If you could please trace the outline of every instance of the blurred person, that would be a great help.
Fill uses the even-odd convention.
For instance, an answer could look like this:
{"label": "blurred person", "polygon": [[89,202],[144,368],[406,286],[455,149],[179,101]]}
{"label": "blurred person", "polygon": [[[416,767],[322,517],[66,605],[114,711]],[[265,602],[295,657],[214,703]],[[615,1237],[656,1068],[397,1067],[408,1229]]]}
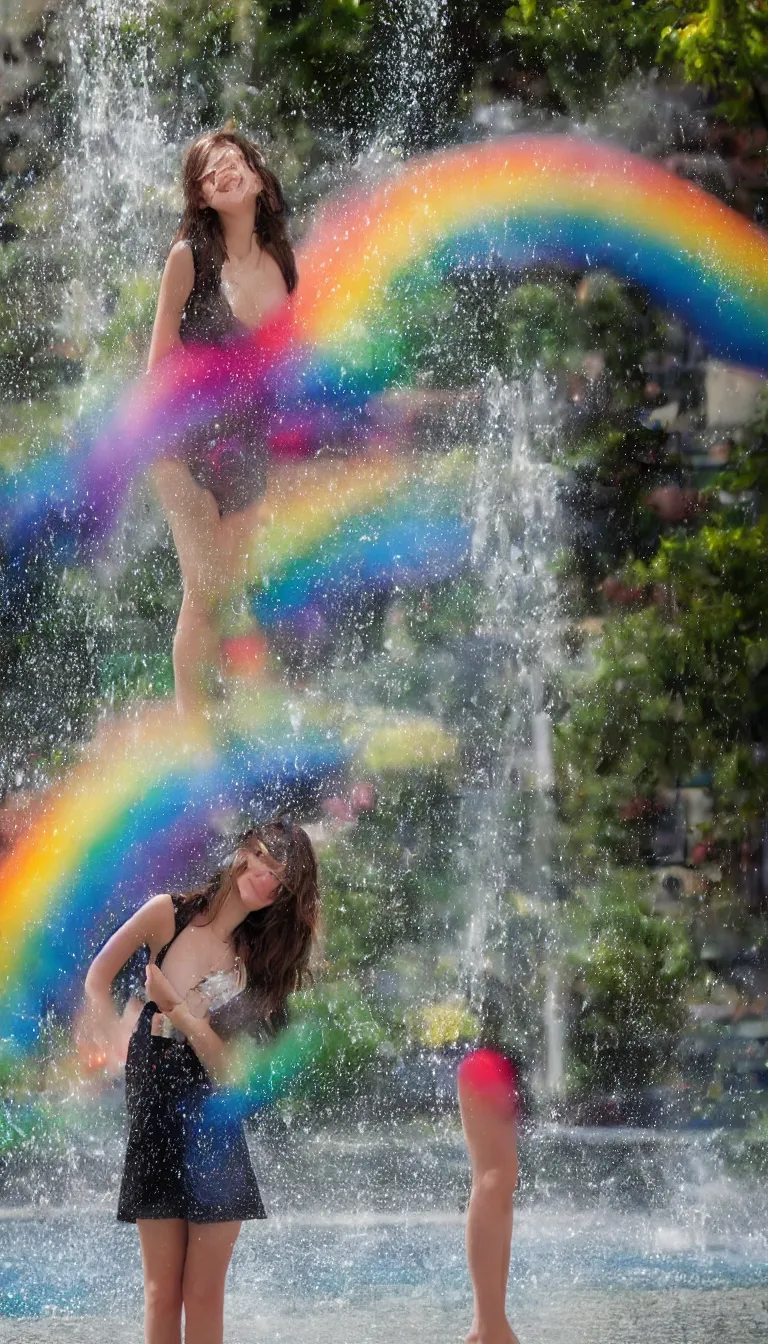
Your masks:
{"label": "blurred person", "polygon": [[[257,329],[297,287],[297,267],[288,233],[283,191],[256,144],[234,129],[225,129],[198,137],[185,152],[183,163],[184,212],[162,275],[148,361],[148,373],[183,343],[222,344]],[[201,710],[221,671],[219,612],[223,599],[244,579],[248,550],[258,525],[257,503],[265,489],[266,459],[258,423],[222,425],[220,441],[194,443],[192,434],[185,460],[159,459],[152,468],[154,485],[171,528],[181,568],[183,597],[172,650],[177,704],[181,714]]]}
{"label": "blurred person", "polygon": [[518,1178],[517,1135],[518,1109],[518,1069],[509,1056],[494,1049],[480,1048],[468,1055],[459,1066],[457,1077],[461,1118],[472,1169],[472,1185],[466,1224],[466,1254],[473,1289],[474,1313],[466,1344],[519,1344],[506,1316],[506,1294],[510,1263],[514,1195]]}
{"label": "blurred person", "polygon": [[119,1221],[137,1223],[143,1264],[146,1344],[181,1344],[183,1314],[185,1344],[222,1344],[225,1277],[242,1221],[266,1217],[240,1119],[211,1105],[226,1081],[232,1041],[244,1031],[259,1040],[268,1039],[286,1020],[286,998],[304,982],[318,917],[317,864],[307,832],[283,818],[243,833],[232,858],[199,889],[151,898],[109,940],[91,964],[85,983],[90,1035],[113,1058],[122,1050],[127,1026],[112,1000],[112,983],[140,947],[149,948],[145,1002],[129,1040],[125,1067],[126,1101],[130,1123],[117,1215]]}

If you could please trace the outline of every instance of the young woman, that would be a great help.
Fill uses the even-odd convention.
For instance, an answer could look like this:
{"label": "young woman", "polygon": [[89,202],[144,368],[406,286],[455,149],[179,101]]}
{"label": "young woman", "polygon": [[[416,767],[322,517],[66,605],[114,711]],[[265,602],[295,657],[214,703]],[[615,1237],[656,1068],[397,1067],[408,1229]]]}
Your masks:
{"label": "young woman", "polygon": [[[296,262],[286,226],[284,197],[278,181],[256,145],[236,131],[227,129],[195,139],[185,154],[183,165],[184,213],[162,277],[148,363],[149,372],[181,343],[225,343],[259,327],[297,286]],[[173,534],[182,573],[183,597],[173,650],[177,703],[181,713],[200,710],[220,668],[219,605],[241,578],[256,523],[255,503],[263,492],[265,464],[257,423],[248,436],[239,425],[235,436],[214,444],[191,445],[186,461],[160,460],[153,469],[154,482]]]}
{"label": "young woman", "polygon": [[317,863],[305,830],[280,820],[243,834],[232,860],[202,888],[185,894],[154,896],[111,937],[92,963],[85,980],[92,1036],[119,1057],[125,1029],[111,996],[112,981],[126,963],[143,945],[150,950],[146,979],[147,998],[127,1047],[126,1096],[130,1125],[117,1219],[137,1223],[144,1271],[146,1344],[180,1344],[183,1311],[186,1344],[222,1344],[225,1277],[242,1220],[266,1217],[240,1123],[215,1118],[210,1102],[217,1083],[226,1080],[229,1042],[243,1030],[259,1038],[274,1031],[284,1019],[286,998],[304,980],[318,916]]}

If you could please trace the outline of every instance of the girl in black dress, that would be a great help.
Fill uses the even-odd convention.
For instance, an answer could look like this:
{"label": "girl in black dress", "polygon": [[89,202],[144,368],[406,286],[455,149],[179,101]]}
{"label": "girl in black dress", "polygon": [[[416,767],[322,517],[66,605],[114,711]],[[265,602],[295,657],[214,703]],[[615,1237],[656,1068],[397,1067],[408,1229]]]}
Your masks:
{"label": "girl in black dress", "polygon": [[151,954],[146,974],[147,1000],[127,1046],[126,1095],[130,1126],[117,1218],[138,1224],[144,1273],[146,1344],[180,1344],[183,1311],[186,1344],[222,1344],[225,1276],[242,1220],[266,1217],[241,1125],[206,1104],[227,1075],[229,1042],[244,1030],[259,1039],[270,1036],[284,1021],[287,996],[304,982],[317,919],[318,897],[316,860],[306,831],[281,819],[244,833],[231,861],[204,886],[186,894],[154,896],[113,935],[91,964],[85,984],[92,1035],[114,1055],[120,1053],[123,1028],[110,991],[114,978],[141,946]]}
{"label": "girl in black dress", "polygon": [[[236,130],[226,129],[197,138],[186,151],[183,167],[184,213],[163,272],[148,362],[148,373],[184,342],[221,344],[258,328],[297,286],[297,268],[287,229],[283,193],[259,148]],[[219,443],[190,443],[187,461],[163,459],[152,468],[155,486],[172,531],[182,572],[183,598],[174,641],[174,671],[179,712],[193,712],[202,708],[220,665],[219,607],[244,576],[248,550],[258,523],[256,504],[264,490],[265,458],[257,416],[249,425],[223,426]]]}

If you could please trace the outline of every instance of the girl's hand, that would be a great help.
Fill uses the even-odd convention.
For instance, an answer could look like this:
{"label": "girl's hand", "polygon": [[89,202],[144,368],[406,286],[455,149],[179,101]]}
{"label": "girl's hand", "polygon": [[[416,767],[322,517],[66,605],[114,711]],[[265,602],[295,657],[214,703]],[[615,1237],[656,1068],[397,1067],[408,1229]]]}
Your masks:
{"label": "girl's hand", "polygon": [[176,992],[162,972],[153,962],[147,966],[145,983],[148,1001],[154,1001],[161,1013],[169,1013],[183,1001]]}
{"label": "girl's hand", "polygon": [[75,1022],[74,1043],[81,1063],[88,1075],[104,1072],[109,1076],[119,1076],[124,1069],[128,1045],[133,1024],[119,1018],[111,1001],[102,1008],[91,1002],[82,1009]]}

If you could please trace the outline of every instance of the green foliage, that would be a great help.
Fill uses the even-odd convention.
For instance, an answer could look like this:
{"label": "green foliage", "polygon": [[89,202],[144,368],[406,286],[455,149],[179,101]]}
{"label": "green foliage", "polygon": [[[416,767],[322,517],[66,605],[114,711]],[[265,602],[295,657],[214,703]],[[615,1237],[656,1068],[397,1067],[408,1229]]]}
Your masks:
{"label": "green foliage", "polygon": [[317,128],[355,135],[370,128],[374,93],[372,77],[373,54],[370,43],[371,5],[354,0],[268,0],[253,8],[254,36],[250,86],[264,93],[256,99],[266,113],[270,111],[290,124],[302,119]]}
{"label": "green foliage", "polygon": [[[239,6],[231,0],[162,0],[148,11],[146,32],[152,53],[152,83],[161,108],[175,133],[182,134],[220,124],[229,111],[225,97],[228,64],[237,54],[236,27]],[[124,39],[130,41],[130,30],[124,28]]]}
{"label": "green foliage", "polygon": [[562,466],[566,468],[562,490],[569,506],[570,532],[568,552],[561,558],[560,577],[569,584],[569,603],[574,611],[595,609],[600,581],[635,557],[650,559],[659,543],[660,527],[658,519],[644,504],[644,499],[654,486],[680,467],[678,458],[667,449],[665,432],[645,428],[636,422],[628,428],[606,416],[599,423],[587,426],[582,434],[563,443]]}
{"label": "green foliage", "polygon": [[448,282],[435,266],[426,263],[395,280],[379,315],[374,316],[369,339],[377,351],[377,359],[390,370],[390,374],[407,385],[415,383],[448,388],[461,388],[475,383],[493,367],[510,372],[514,361],[510,347],[508,312],[505,300],[508,284],[498,275],[491,272],[478,272],[468,276],[455,275]]}
{"label": "green foliage", "polygon": [[319,1028],[321,1047],[290,1088],[291,1099],[307,1102],[314,1106],[332,1105],[345,1098],[359,1093],[364,1076],[374,1060],[384,1034],[354,982],[318,984],[313,990],[296,996],[292,1002],[292,1015],[298,1023],[306,1016]]}
{"label": "green foliage", "polygon": [[334,975],[355,972],[378,963],[399,946],[426,938],[446,921],[446,899],[452,891],[448,868],[458,800],[441,774],[413,773],[409,776],[379,781],[375,810],[361,814],[355,829],[340,838],[322,855],[321,864],[327,960]]}
{"label": "green foliage", "polygon": [[460,388],[477,383],[493,367],[506,376],[518,376],[536,367],[554,369],[579,360],[585,352],[600,351],[617,400],[625,405],[645,380],[642,360],[649,347],[663,351],[668,341],[659,313],[650,307],[645,297],[605,273],[594,274],[580,285],[577,295],[568,279],[512,285],[507,277],[491,272],[452,275],[448,281],[433,264],[427,263],[395,280],[380,314],[371,321],[370,340],[378,363],[389,370],[390,376],[411,383]]}
{"label": "green foliage", "polygon": [[545,70],[564,109],[580,113],[597,106],[611,90],[635,71],[648,71],[655,67],[668,68],[717,95],[721,112],[733,121],[767,120],[759,86],[768,71],[768,10],[757,0],[705,0],[700,9],[693,9],[688,0],[545,0],[514,0],[507,12],[503,28],[527,69]]}
{"label": "green foliage", "polygon": [[570,957],[571,988],[578,1005],[569,1040],[572,1054],[572,1083],[577,1087],[591,1087],[606,1091],[647,1086],[662,1078],[687,1017],[686,997],[693,971],[689,942],[684,928],[651,914],[643,895],[644,877],[626,872],[615,878],[613,884],[593,891],[580,913],[582,922],[580,944]]}
{"label": "green foliage", "polygon": [[572,344],[581,350],[602,352],[606,370],[613,384],[614,394],[623,399],[646,380],[642,362],[648,350],[663,351],[667,343],[667,336],[659,312],[650,306],[645,294],[604,272],[594,272],[586,277],[579,286],[578,301],[572,314],[570,332]]}
{"label": "green foliage", "polygon": [[[344,141],[353,154],[368,145],[375,133],[386,127],[391,139],[406,151],[432,146],[451,138],[456,118],[465,110],[480,67],[486,67],[505,47],[501,26],[507,0],[448,0],[441,15],[440,35],[415,23],[413,11],[404,0],[254,0],[249,17],[251,61],[243,107],[250,107],[251,120],[270,129],[272,137],[280,125],[307,141],[306,129],[321,136],[329,133]],[[440,63],[434,78],[418,87],[409,85],[404,60],[412,61],[414,70],[432,60],[436,41],[441,45]]]}
{"label": "green foliage", "polygon": [[0,399],[14,401],[40,396],[57,383],[79,376],[81,367],[70,363],[56,347],[55,328],[62,275],[59,263],[20,242],[0,247]]}
{"label": "green foliage", "polygon": [[598,104],[609,91],[638,68],[648,68],[653,65],[660,37],[654,26],[652,11],[658,7],[654,2],[634,4],[632,0],[546,0],[514,0],[507,11],[504,26],[505,33],[516,48],[525,68],[546,71],[551,85],[564,109],[584,111]]}
{"label": "green foliage", "polygon": [[479,579],[474,574],[433,586],[422,592],[413,591],[403,598],[403,609],[405,626],[410,637],[419,645],[442,645],[455,639],[472,635],[476,629],[484,595]]}
{"label": "green foliage", "polygon": [[508,346],[508,352],[502,364],[512,371],[529,370],[538,365],[551,367],[562,364],[572,340],[571,323],[574,300],[571,287],[564,283],[549,285],[531,283],[517,286],[508,298],[502,314]]}
{"label": "green foliage", "polygon": [[171,652],[154,654],[143,652],[107,655],[102,661],[99,671],[99,692],[102,700],[108,701],[111,707],[116,709],[131,701],[138,700],[144,701],[172,696],[174,688],[174,677]]}
{"label": "green foliage", "polygon": [[720,113],[731,121],[744,122],[759,116],[764,124],[768,124],[765,101],[759,89],[768,72],[768,11],[762,0],[710,0],[699,12],[678,1],[674,4],[666,4],[666,10],[673,11],[660,35],[658,56],[661,62],[679,67],[687,80],[714,92],[720,100]]}
{"label": "green foliage", "polygon": [[[718,832],[737,840],[747,823],[763,815],[768,787],[768,765],[756,745],[764,740],[768,711],[768,514],[753,521],[721,507],[699,528],[669,532],[648,564],[636,562],[627,569],[627,580],[657,598],[649,606],[608,622],[593,651],[593,666],[582,674],[573,691],[571,709],[558,730],[563,808],[588,847],[589,817],[594,824],[591,858],[603,848],[624,859],[642,839],[642,827],[621,822],[620,808],[634,798],[652,799],[661,786],[673,787],[702,770],[711,775],[717,799]],[[766,469],[752,465],[752,479]]]}
{"label": "green foliage", "polygon": [[507,348],[497,367],[506,372],[527,371],[534,367],[557,368],[576,361],[586,352],[598,351],[604,357],[606,371],[612,381],[614,398],[624,400],[644,379],[642,360],[649,346],[664,348],[664,338],[656,311],[650,308],[646,298],[611,275],[596,271],[583,280],[575,293],[572,283],[564,279],[517,285],[506,297],[501,305],[499,315]]}
{"label": "green foliage", "polygon": [[159,284],[159,275],[138,274],[120,284],[106,328],[101,333],[88,371],[96,375],[100,373],[114,375],[115,369],[119,368],[123,377],[136,376],[142,371],[150,341]]}
{"label": "green foliage", "polygon": [[31,583],[24,602],[6,614],[0,633],[0,682],[5,689],[0,706],[0,739],[4,743],[0,766],[0,791],[32,781],[39,770],[61,761],[73,744],[86,736],[92,724],[96,683],[96,639],[91,610],[76,598],[67,594],[55,575],[43,567],[35,583]]}

